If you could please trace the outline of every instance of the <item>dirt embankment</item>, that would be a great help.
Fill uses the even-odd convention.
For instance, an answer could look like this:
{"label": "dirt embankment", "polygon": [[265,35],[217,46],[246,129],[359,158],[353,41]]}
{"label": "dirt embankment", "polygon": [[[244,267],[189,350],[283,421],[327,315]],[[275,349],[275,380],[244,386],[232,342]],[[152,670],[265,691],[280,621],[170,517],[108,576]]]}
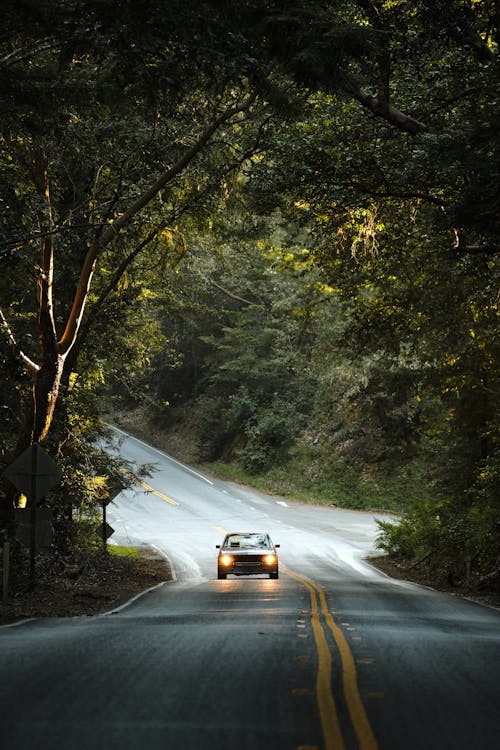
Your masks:
{"label": "dirt embankment", "polygon": [[0,624],[12,623],[22,619],[38,617],[70,617],[101,614],[112,609],[135,595],[163,582],[171,579],[171,572],[165,559],[148,549],[143,549],[138,557],[121,557],[110,554],[89,557],[71,565],[50,565],[45,569],[40,565],[41,572],[32,590],[25,581],[16,581],[6,602],[0,603]]}

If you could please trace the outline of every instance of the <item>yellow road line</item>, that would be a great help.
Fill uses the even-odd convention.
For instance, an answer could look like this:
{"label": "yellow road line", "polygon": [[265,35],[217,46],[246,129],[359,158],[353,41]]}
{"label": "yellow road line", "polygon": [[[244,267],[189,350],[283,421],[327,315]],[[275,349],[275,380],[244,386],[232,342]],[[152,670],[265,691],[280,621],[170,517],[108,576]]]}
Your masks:
{"label": "yellow road line", "polygon": [[325,619],[333,635],[341,656],[344,694],[354,729],[357,737],[360,750],[377,750],[378,746],[359,691],[355,661],[349,645],[342,630],[335,622],[329,611],[324,591],[320,589],[319,594]]}
{"label": "yellow road line", "polygon": [[[313,632],[318,652],[317,696],[326,750],[337,748],[343,750],[345,747],[339,724],[331,686],[331,655],[319,617],[317,598],[318,594],[325,621],[332,633],[340,654],[342,666],[342,678],[344,695],[360,750],[378,750],[378,745],[364,707],[357,682],[356,666],[352,652],[343,632],[335,622],[329,610],[324,591],[317,583],[294,572],[282,565],[285,572],[306,587],[309,591],[311,599]],[[325,648],[329,655],[324,653]]]}
{"label": "yellow road line", "polygon": [[154,488],[145,482],[135,477],[137,483],[149,492],[154,494],[167,502],[173,506],[177,506],[180,504],[174,500],[158,490]]}
{"label": "yellow road line", "polygon": [[331,654],[320,619],[315,584],[290,570],[282,564],[282,570],[307,588],[311,597],[312,627],[318,655],[318,669],[316,683],[316,693],[325,746],[325,750],[345,750],[345,746],[339,723],[338,714],[332,690],[332,661]]}

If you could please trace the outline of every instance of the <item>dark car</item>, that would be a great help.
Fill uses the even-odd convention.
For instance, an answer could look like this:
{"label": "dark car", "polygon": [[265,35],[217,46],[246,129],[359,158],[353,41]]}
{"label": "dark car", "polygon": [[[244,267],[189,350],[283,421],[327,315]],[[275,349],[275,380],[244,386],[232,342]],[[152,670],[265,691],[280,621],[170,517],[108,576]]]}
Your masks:
{"label": "dark car", "polygon": [[218,579],[226,579],[228,574],[241,575],[268,574],[270,578],[275,579],[279,578],[278,557],[276,550],[280,545],[274,545],[267,533],[231,533],[226,535],[222,544],[215,546],[219,549],[218,560]]}

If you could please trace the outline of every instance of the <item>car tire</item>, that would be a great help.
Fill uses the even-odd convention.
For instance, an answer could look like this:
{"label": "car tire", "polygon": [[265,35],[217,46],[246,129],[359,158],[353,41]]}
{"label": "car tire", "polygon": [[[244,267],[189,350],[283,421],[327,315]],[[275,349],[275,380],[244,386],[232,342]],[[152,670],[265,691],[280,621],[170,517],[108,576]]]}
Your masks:
{"label": "car tire", "polygon": [[279,573],[277,568],[274,572],[273,570],[269,575],[269,578],[272,579],[278,579],[279,577]]}
{"label": "car tire", "polygon": [[223,571],[218,570],[218,579],[225,579],[227,578],[227,574],[222,572]]}

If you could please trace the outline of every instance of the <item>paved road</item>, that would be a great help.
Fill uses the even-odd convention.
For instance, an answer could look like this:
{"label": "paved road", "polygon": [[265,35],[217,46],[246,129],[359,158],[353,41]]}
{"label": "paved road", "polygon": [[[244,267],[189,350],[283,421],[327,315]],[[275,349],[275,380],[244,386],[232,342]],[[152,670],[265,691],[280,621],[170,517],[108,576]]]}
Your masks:
{"label": "paved road", "polygon": [[[14,750],[127,750],[142,747],[152,750],[225,750],[299,750],[483,750],[500,747],[500,612],[387,578],[362,561],[372,549],[377,526],[369,514],[306,506],[213,480],[132,439],[124,438],[120,451],[126,457],[142,463],[155,463],[155,473],[142,485],[122,493],[107,513],[117,542],[154,544],[171,562],[176,580],[150,591],[124,607],[100,617],[34,621],[0,629],[0,746]],[[281,574],[277,581],[263,577],[216,580],[216,547],[226,530],[266,530],[280,545]]]}

